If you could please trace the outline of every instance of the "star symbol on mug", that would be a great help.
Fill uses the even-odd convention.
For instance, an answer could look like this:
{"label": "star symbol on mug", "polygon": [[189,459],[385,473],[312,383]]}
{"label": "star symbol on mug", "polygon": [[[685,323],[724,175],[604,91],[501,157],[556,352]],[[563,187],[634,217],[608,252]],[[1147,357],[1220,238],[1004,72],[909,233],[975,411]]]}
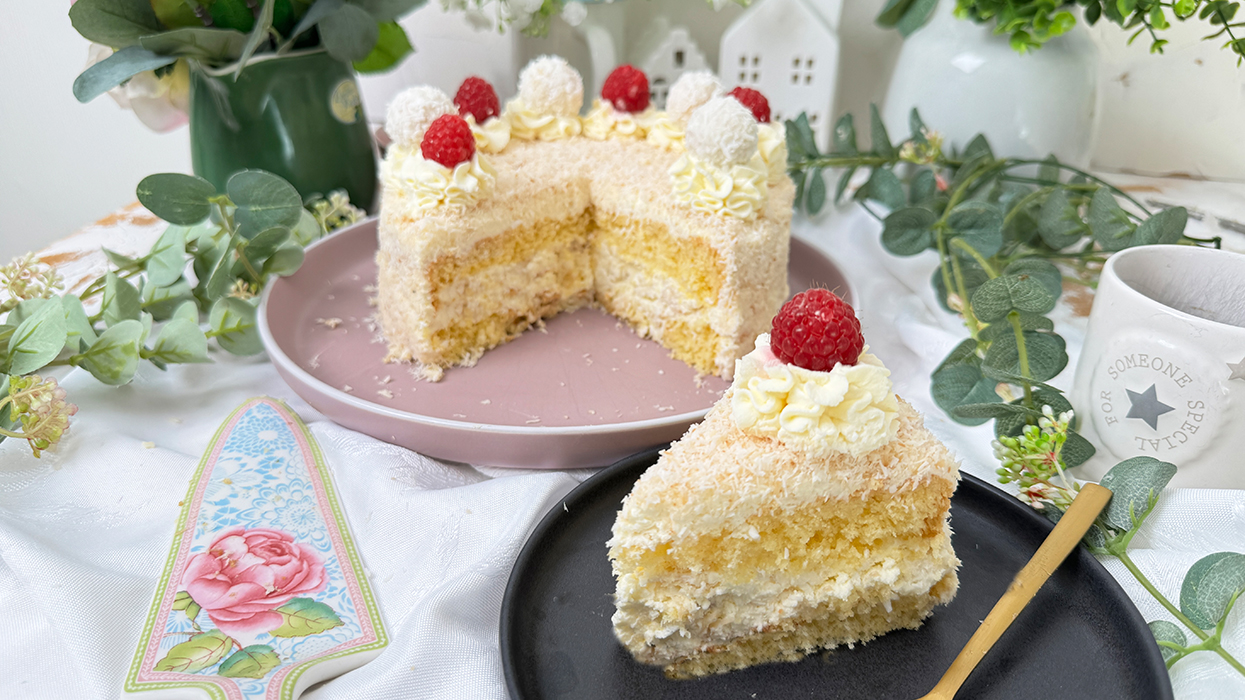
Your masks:
{"label": "star symbol on mug", "polygon": [[1152,384],[1146,391],[1139,393],[1126,389],[1127,396],[1132,404],[1126,418],[1138,418],[1144,421],[1153,429],[1157,430],[1157,424],[1158,416],[1175,410],[1173,406],[1166,405],[1157,399],[1156,390],[1156,385]]}
{"label": "star symbol on mug", "polygon": [[1228,380],[1245,380],[1245,357],[1243,357],[1241,361],[1237,363],[1226,363],[1229,368],[1232,372]]}

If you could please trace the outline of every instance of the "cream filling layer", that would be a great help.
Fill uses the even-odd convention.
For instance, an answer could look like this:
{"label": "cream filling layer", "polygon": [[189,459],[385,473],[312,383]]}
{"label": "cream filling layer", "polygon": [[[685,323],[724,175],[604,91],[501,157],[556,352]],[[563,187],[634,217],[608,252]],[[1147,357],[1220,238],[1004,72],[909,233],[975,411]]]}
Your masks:
{"label": "cream filling layer", "polygon": [[750,434],[776,439],[790,447],[822,458],[836,452],[858,456],[868,453],[894,439],[898,431],[898,402],[889,379],[890,373],[874,355],[863,351],[856,365],[837,364],[831,371],[814,371],[783,362],[771,352],[769,333],[757,337],[755,349],[737,362],[731,401],[732,416],[737,427]]}

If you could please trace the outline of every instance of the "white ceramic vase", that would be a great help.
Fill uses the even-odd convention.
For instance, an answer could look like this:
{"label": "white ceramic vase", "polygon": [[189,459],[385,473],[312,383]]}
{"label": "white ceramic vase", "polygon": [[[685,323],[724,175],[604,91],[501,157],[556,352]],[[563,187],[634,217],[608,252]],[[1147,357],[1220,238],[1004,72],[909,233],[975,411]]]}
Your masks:
{"label": "white ceramic vase", "polygon": [[1081,20],[1069,33],[1048,42],[1043,48],[1021,55],[1010,47],[1007,35],[994,35],[992,22],[983,25],[954,17],[955,0],[941,0],[930,21],[904,41],[885,99],[883,117],[893,141],[906,137],[910,133],[908,115],[917,106],[926,125],[946,136],[950,144],[962,148],[977,133],[985,133],[997,155],[1043,158],[1053,153],[1063,162],[1088,167],[1098,113],[1097,50]]}

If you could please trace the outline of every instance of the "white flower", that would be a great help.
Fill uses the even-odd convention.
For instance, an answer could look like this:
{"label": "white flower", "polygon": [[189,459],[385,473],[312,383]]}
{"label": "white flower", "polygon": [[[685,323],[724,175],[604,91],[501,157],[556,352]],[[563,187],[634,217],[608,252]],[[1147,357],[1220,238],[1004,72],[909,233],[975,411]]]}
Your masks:
{"label": "white flower", "polygon": [[[144,71],[132,77],[123,84],[112,89],[107,93],[124,109],[131,109],[148,128],[161,133],[173,130],[188,122],[189,80],[189,70],[185,61],[179,60],[164,75],[157,77],[154,71]],[[87,68],[110,56],[113,52],[111,48],[92,43],[88,51]]]}
{"label": "white flower", "polygon": [[575,1],[567,3],[563,8],[561,15],[562,19],[572,26],[577,26],[585,19],[587,12],[585,5],[581,2]]}

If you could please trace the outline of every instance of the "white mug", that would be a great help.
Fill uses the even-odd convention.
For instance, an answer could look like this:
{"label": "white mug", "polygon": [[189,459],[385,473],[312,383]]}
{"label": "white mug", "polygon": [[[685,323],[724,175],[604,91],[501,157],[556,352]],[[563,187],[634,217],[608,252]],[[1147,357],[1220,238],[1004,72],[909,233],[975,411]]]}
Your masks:
{"label": "white mug", "polygon": [[1127,249],[1111,256],[1103,268],[1070,398],[1080,420],[1080,432],[1098,448],[1097,455],[1073,473],[1096,481],[1119,461],[1136,456],[1151,456],[1178,466],[1172,486],[1245,489],[1245,255],[1193,246],[1153,245]]}

